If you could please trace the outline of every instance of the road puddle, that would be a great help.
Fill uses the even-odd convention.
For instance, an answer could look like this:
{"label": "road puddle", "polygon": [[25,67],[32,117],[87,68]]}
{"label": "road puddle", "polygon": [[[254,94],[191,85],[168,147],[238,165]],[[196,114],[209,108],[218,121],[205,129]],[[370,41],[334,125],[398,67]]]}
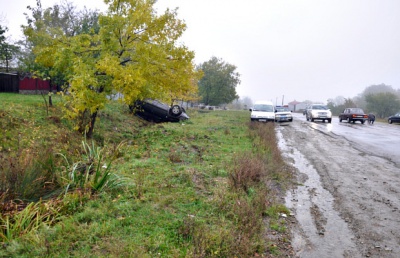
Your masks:
{"label": "road puddle", "polygon": [[330,192],[324,189],[321,184],[320,177],[318,173],[310,162],[295,148],[285,141],[280,130],[276,130],[279,142],[279,147],[282,151],[283,155],[294,161],[293,165],[301,173],[306,175],[304,182],[296,188],[287,193],[285,200],[285,204],[291,211],[299,223],[299,229],[294,229],[292,243],[298,257],[361,257],[353,240],[354,237],[347,224],[334,209],[334,199]]}

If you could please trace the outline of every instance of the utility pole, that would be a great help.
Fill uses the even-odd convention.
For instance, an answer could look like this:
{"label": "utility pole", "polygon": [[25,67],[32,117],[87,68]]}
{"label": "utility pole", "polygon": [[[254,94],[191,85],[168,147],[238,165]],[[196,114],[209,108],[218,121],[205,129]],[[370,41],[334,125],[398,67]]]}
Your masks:
{"label": "utility pole", "polygon": [[282,97],[282,107],[284,103],[284,94]]}

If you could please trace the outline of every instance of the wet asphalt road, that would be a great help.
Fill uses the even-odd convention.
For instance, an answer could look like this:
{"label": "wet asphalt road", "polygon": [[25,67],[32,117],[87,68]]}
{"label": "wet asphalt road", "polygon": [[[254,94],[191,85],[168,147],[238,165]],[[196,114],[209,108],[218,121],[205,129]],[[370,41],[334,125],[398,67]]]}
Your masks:
{"label": "wet asphalt road", "polygon": [[[332,123],[324,123],[319,121],[309,122],[309,126],[322,132],[332,133],[343,138],[352,143],[353,146],[369,154],[387,159],[395,163],[400,169],[400,124],[390,124],[382,122],[376,122],[370,126],[367,121],[364,125],[359,122],[352,123],[348,123],[345,121],[339,122],[338,117],[333,117]],[[295,120],[302,120],[306,121],[305,117],[301,114],[293,114]]]}

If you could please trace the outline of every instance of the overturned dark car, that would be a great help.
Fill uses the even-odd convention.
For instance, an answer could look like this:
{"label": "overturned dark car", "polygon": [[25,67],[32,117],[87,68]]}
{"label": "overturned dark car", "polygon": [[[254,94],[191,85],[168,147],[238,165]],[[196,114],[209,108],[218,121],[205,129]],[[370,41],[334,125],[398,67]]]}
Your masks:
{"label": "overturned dark car", "polygon": [[157,123],[166,122],[178,122],[189,119],[189,117],[186,113],[185,109],[178,105],[172,105],[170,106],[164,103],[157,100],[149,99],[144,99],[146,100],[141,100],[135,101],[134,105],[130,105],[130,109],[136,116],[140,117],[145,120]]}

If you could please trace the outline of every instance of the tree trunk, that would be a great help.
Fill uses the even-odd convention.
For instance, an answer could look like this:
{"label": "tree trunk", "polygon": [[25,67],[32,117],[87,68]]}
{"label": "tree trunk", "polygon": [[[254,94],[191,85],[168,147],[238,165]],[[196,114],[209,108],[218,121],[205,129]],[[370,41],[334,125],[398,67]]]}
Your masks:
{"label": "tree trunk", "polygon": [[94,129],[94,127],[98,111],[97,111],[93,113],[90,118],[90,122],[88,131],[86,135],[87,138],[92,138],[93,133]]}

